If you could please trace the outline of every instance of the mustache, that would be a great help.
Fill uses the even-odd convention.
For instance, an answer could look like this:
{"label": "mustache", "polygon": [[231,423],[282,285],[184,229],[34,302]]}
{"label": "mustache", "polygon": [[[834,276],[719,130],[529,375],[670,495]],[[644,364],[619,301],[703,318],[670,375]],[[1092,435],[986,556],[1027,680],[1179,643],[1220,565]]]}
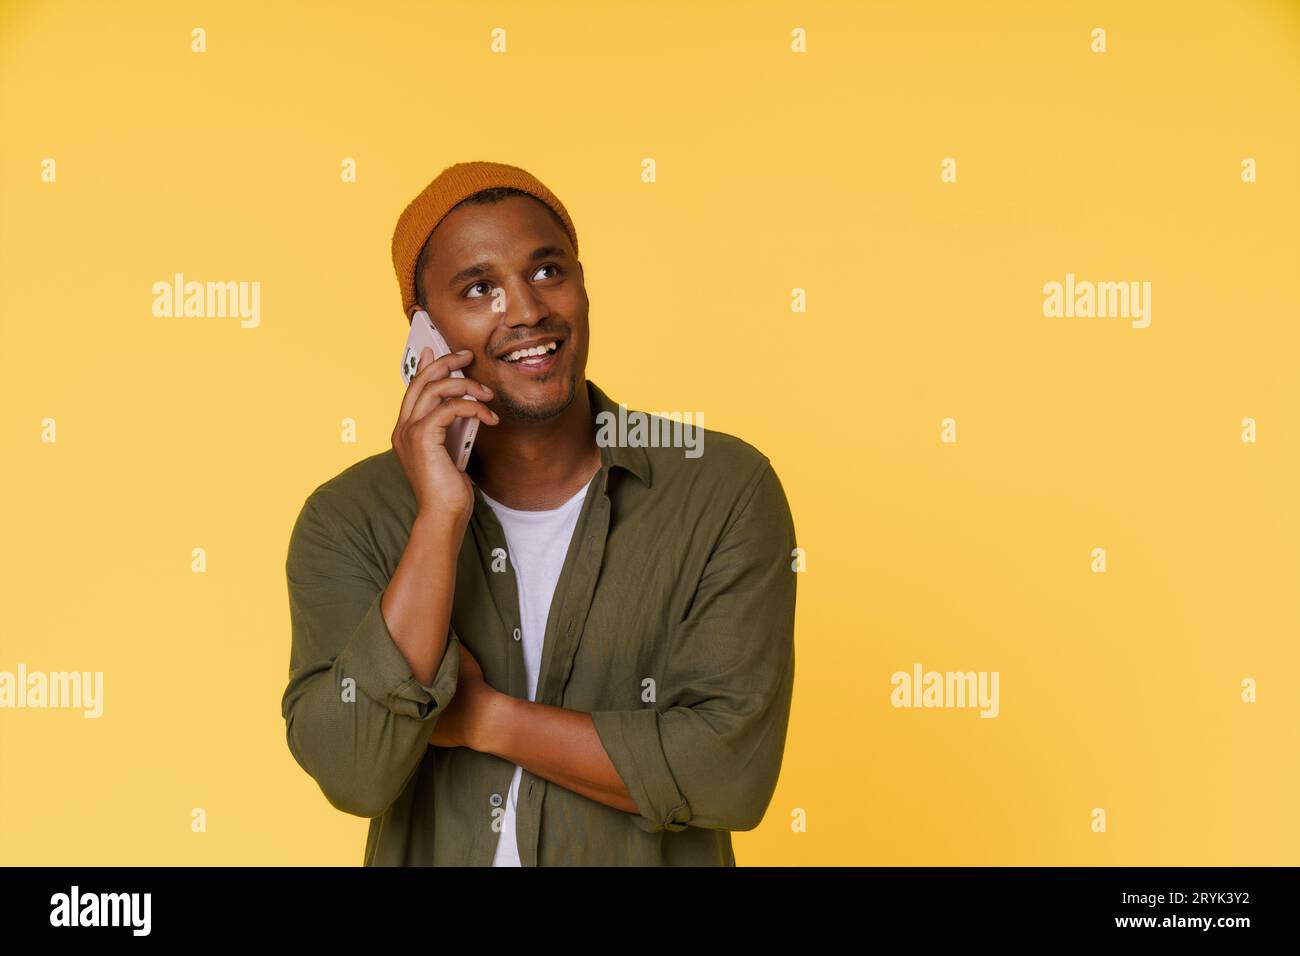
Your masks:
{"label": "mustache", "polygon": [[533,327],[524,334],[517,336],[513,339],[500,343],[492,349],[495,355],[512,350],[514,346],[527,341],[550,336],[559,339],[567,339],[569,335],[569,330],[567,326]]}

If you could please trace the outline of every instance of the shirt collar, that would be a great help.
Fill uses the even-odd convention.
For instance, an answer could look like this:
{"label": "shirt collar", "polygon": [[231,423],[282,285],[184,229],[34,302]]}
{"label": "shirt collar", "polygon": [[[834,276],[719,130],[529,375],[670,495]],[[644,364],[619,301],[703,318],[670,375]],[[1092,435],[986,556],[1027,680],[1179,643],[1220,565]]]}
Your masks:
{"label": "shirt collar", "polygon": [[[652,470],[649,456],[643,447],[616,444],[609,446],[600,446],[602,465],[606,470],[616,467],[624,468],[632,473],[648,487],[651,486]],[[587,379],[586,384],[593,415],[593,428],[596,428],[596,416],[603,412],[609,412],[617,421],[620,407],[624,407],[610,399],[593,381]]]}

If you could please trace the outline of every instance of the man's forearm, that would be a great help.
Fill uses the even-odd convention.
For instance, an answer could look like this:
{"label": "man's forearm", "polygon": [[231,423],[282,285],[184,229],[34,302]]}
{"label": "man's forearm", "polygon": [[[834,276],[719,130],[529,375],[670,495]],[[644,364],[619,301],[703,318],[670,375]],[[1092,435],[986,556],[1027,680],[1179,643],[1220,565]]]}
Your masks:
{"label": "man's forearm", "polygon": [[482,738],[475,749],[490,753],[523,767],[531,773],[603,804],[636,814],[639,810],[601,743],[590,714],[534,702],[501,693],[494,701],[491,719],[483,721]]}
{"label": "man's forearm", "polygon": [[427,686],[434,679],[447,647],[455,584],[456,563],[464,531],[460,526],[437,519],[417,517],[404,552],[381,600],[381,612],[394,642],[401,651],[417,680]]}

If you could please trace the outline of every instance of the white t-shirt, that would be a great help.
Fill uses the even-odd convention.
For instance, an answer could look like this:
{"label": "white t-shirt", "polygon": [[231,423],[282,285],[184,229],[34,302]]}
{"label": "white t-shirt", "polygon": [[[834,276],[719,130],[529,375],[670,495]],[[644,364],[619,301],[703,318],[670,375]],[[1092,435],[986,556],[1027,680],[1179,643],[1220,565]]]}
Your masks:
{"label": "white t-shirt", "polygon": [[[506,540],[509,560],[516,576],[520,593],[521,637],[527,680],[529,701],[535,698],[549,609],[588,486],[584,486],[577,494],[556,509],[540,511],[521,511],[509,508],[483,494],[502,525]],[[515,820],[518,793],[523,768],[517,765],[506,799],[501,831],[492,866],[521,866],[517,846]]]}

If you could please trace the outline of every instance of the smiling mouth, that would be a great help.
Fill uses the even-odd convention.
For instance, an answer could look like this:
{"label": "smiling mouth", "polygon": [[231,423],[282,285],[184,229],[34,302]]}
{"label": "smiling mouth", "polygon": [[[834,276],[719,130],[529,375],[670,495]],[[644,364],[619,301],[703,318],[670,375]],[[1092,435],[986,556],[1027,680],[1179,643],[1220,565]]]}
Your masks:
{"label": "smiling mouth", "polygon": [[555,365],[557,353],[562,349],[564,344],[564,340],[553,340],[541,346],[528,349],[516,350],[497,359],[516,371],[530,373],[538,373],[543,372]]}

